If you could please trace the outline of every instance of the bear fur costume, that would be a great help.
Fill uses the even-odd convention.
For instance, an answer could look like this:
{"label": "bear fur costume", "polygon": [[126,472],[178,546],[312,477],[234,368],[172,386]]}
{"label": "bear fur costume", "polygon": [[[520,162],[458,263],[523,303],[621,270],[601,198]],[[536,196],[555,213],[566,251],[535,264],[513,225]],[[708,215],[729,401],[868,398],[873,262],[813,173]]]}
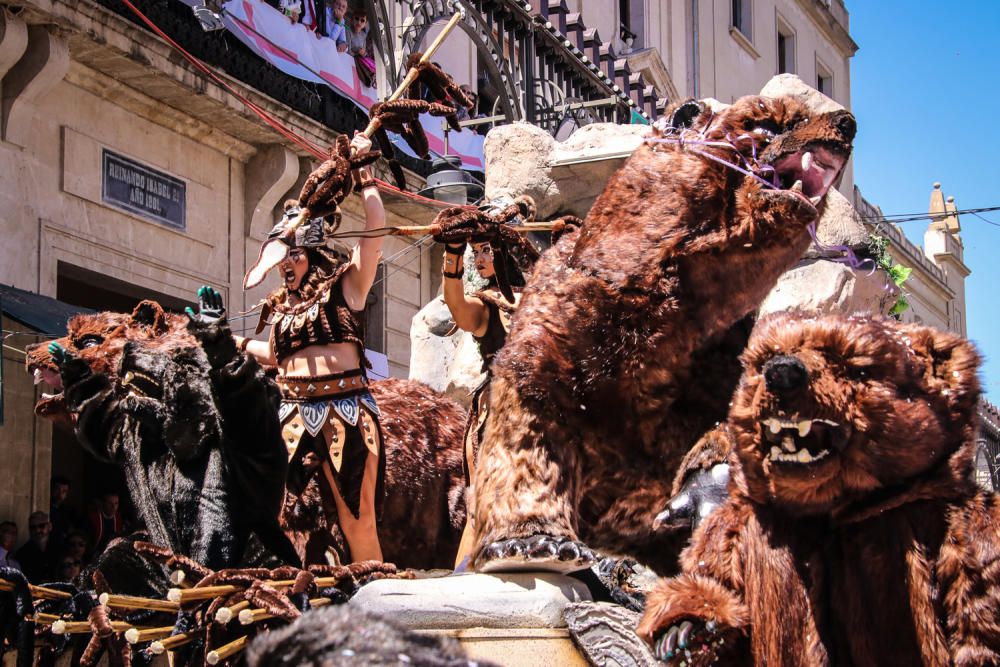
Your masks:
{"label": "bear fur costume", "polygon": [[[715,434],[730,439],[732,479],[728,501],[702,522],[682,556],[682,574],[659,584],[649,596],[639,631],[663,656],[673,650],[675,662],[805,666],[835,664],[870,665],[1000,665],[1000,495],[979,488],[973,480],[979,359],[971,343],[953,334],[888,320],[780,315],[761,321],[743,358],[745,370],[724,429]],[[677,650],[680,626],[688,620],[686,650]]]}
{"label": "bear fur costume", "polygon": [[278,391],[255,360],[238,352],[225,319],[215,319],[208,323],[165,313],[157,302],[141,302],[131,315],[109,313],[76,316],[68,323],[69,335],[54,342],[66,349],[69,360],[58,364],[45,345],[27,348],[27,369],[62,390],[61,396],[41,399],[35,410],[44,416],[59,406],[74,417],[77,440],[93,455],[124,466],[130,496],[152,541],[216,570],[241,564],[252,532],[280,560],[297,564],[298,556],[277,522],[283,496],[287,459],[277,417]]}
{"label": "bear fur costume", "polygon": [[[430,568],[451,566],[466,516],[462,467],[462,438],[466,414],[458,404],[421,383],[401,380],[374,381],[370,388],[383,414],[382,425],[386,446],[386,501],[379,529],[385,556],[402,567]],[[131,315],[108,312],[74,317],[69,324],[69,335],[56,341],[85,362],[95,376],[110,377],[116,394],[127,394],[126,387],[144,381],[135,374],[126,385],[127,369],[120,368],[127,345],[132,357],[154,358],[156,350],[168,356],[189,355],[197,343],[187,330],[188,317],[165,314],[159,304],[150,301],[141,303]],[[250,489],[256,497],[280,483],[278,506],[268,506],[267,518],[278,517],[283,502],[282,526],[296,547],[295,558],[324,563],[320,555],[331,545],[344,557],[347,548],[334,518],[323,513],[318,488],[311,501],[283,495],[287,455],[282,443],[280,460],[275,459],[261,484]],[[36,413],[80,430],[79,420],[68,408],[62,381],[45,344],[29,346],[26,368],[59,392],[43,396],[36,405]],[[155,503],[149,502],[140,511],[149,533],[146,539],[204,562],[168,535],[181,530],[168,509],[162,513]],[[109,432],[83,435],[85,447],[106,459]],[[146,484],[147,471],[142,463],[126,465],[129,487]],[[271,416],[277,424],[277,411],[269,408],[252,413],[268,422],[254,435],[271,430]],[[255,382],[260,381],[270,396],[274,383],[255,376]],[[149,523],[165,525],[161,534],[154,533]],[[86,422],[99,430],[111,423]],[[143,496],[132,496],[138,507]],[[122,455],[135,456],[117,449]]]}
{"label": "bear fur costume", "polygon": [[249,667],[284,667],[290,665],[301,667],[359,667],[363,665],[438,667],[499,667],[493,663],[479,659],[474,661],[469,658],[458,641],[451,637],[418,633],[395,623],[389,619],[347,604],[308,611],[293,623],[258,635],[247,650],[246,663]]}
{"label": "bear fur costume", "polygon": [[[746,97],[717,114],[693,100],[678,106],[612,178],[577,234],[564,239],[542,257],[528,282],[506,343],[494,363],[492,401],[476,475],[475,521],[479,546],[474,566],[481,571],[548,568],[565,571],[587,568],[593,556],[586,545],[635,558],[661,573],[676,572],[676,557],[688,533],[655,534],[652,528],[655,513],[663,508],[681,457],[707,429],[725,418],[728,401],[739,377],[739,357],[750,331],[749,318],[782,273],[796,262],[811,243],[807,226],[816,220],[823,195],[837,181],[849,156],[856,125],[848,111],[815,114],[794,99]],[[776,188],[720,163],[742,164],[775,180]]]}

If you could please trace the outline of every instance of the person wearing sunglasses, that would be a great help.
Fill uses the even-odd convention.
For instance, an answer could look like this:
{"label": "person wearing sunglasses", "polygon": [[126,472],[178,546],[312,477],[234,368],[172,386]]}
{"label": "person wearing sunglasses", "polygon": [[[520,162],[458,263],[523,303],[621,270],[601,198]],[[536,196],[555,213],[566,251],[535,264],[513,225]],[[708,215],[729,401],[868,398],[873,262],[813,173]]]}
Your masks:
{"label": "person wearing sunglasses", "polygon": [[369,38],[369,29],[367,15],[363,9],[354,9],[347,36],[348,51],[354,56],[357,72],[363,86],[372,87],[375,83],[375,62],[371,52],[371,44]]}

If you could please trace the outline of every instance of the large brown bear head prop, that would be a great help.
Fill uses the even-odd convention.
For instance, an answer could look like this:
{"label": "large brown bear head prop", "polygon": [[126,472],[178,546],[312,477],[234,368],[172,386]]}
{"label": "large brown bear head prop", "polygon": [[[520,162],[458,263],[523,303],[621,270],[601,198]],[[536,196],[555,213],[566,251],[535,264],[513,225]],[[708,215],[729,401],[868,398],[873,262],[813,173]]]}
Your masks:
{"label": "large brown bear head prop", "polygon": [[959,336],[926,327],[879,319],[780,315],[762,321],[743,356],[745,371],[730,414],[730,427],[747,496],[758,503],[775,505],[798,514],[837,513],[854,503],[877,495],[889,497],[897,487],[911,488],[921,478],[942,478],[944,484],[969,478],[974,454],[975,410],[979,394],[977,371],[979,357],[971,343]]}

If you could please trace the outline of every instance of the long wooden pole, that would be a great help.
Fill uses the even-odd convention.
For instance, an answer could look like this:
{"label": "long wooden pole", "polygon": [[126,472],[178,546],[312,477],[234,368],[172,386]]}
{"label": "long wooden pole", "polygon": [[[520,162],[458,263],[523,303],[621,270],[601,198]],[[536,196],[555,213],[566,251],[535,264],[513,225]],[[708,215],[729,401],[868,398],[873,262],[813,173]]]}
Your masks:
{"label": "long wooden pole", "polygon": [[[170,588],[166,597],[171,601],[182,604],[189,602],[211,599],[244,590],[244,586],[228,585],[218,585],[192,588],[188,589]],[[319,587],[334,586],[341,582],[344,578],[334,577],[319,577],[314,580],[314,584]],[[288,580],[264,581],[264,583],[273,588],[286,588],[295,585],[295,580]]]}
{"label": "long wooden pole", "polygon": [[[556,222],[543,221],[539,222],[530,222],[519,225],[508,225],[508,228],[512,231],[523,234],[534,232],[539,232],[552,231],[556,226]],[[433,225],[417,225],[415,226],[399,226],[393,228],[389,235],[411,236],[437,232],[437,226]]]}
{"label": "long wooden pole", "polygon": [[249,636],[244,636],[209,652],[206,657],[206,662],[210,665],[215,665],[229,657],[243,650],[249,642]]}
{"label": "long wooden pole", "polygon": [[[255,609],[244,609],[238,613],[238,618],[241,625],[248,625],[275,617],[276,616],[264,608],[257,608]],[[309,600],[310,606],[316,608],[326,606],[332,603],[331,598],[317,598]]]}
{"label": "long wooden pole", "polygon": [[[434,54],[440,47],[448,35],[463,17],[463,10],[458,10],[451,18],[442,31],[423,54],[418,63],[425,63],[430,61]],[[400,98],[419,75],[418,67],[411,67],[403,80],[386,101],[394,101]],[[371,138],[380,127],[380,121],[374,117],[363,132],[366,137]],[[304,210],[289,225],[289,229],[295,229],[305,221]]]}
{"label": "long wooden pole", "polygon": [[168,650],[172,650],[188,643],[197,638],[202,633],[196,630],[184,633],[173,635],[160,640],[153,641],[150,646],[151,652],[157,656]]}
{"label": "long wooden pole", "polygon": [[[70,621],[58,620],[52,623],[51,629],[52,633],[57,635],[68,634],[75,634],[88,633],[92,632],[92,627],[89,621]],[[132,624],[124,621],[109,621],[109,625],[114,633],[125,632],[133,628]],[[143,628],[136,628],[139,630],[145,629]]]}
{"label": "long wooden pole", "polygon": [[[463,11],[459,10],[454,14],[441,32],[424,52],[418,64],[430,62],[434,54],[440,47],[448,35],[463,17]],[[417,67],[411,67],[404,79],[386,101],[390,102],[399,99],[416,79],[419,74]],[[364,133],[370,139],[381,125],[377,118],[371,120]]]}
{"label": "long wooden pole", "polygon": [[102,593],[99,597],[99,602],[104,605],[115,608],[124,609],[136,609],[160,611],[175,612],[179,610],[179,603],[167,600],[155,599],[124,595]]}
{"label": "long wooden pole", "polygon": [[[56,600],[64,600],[69,599],[73,596],[67,592],[29,584],[29,590],[33,598],[39,599]],[[16,589],[14,583],[4,580],[0,580],[0,591],[7,592],[12,592]]]}
{"label": "long wooden pole", "polygon": [[170,636],[174,629],[174,626],[164,626],[156,628],[131,628],[125,632],[125,638],[130,644],[134,644],[146,641],[155,640],[159,640]]}

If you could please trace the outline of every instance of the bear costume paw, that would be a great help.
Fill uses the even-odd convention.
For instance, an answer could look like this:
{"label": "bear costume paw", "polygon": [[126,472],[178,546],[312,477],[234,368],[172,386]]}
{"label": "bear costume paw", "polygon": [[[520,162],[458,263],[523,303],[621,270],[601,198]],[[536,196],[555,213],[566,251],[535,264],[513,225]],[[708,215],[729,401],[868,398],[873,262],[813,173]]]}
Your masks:
{"label": "bear costume paw", "polygon": [[689,476],[680,490],[668,503],[667,508],[655,517],[653,528],[655,531],[682,530],[693,531],[711,512],[724,503],[728,496],[728,484],[730,477],[729,463],[722,462],[707,470],[697,470]]}
{"label": "bear costume paw", "polygon": [[67,387],[91,375],[92,373],[89,365],[66,348],[55,342],[51,342],[48,346],[48,351],[52,361],[58,369],[64,387]]}
{"label": "bear costume paw", "polygon": [[524,538],[511,538],[490,543],[483,548],[477,561],[476,571],[484,573],[518,571],[552,571],[566,574],[590,568],[597,561],[593,551],[581,542],[567,538],[539,534]]}
{"label": "bear costume paw", "polygon": [[709,665],[718,663],[720,650],[724,649],[726,644],[725,632],[721,632],[716,621],[684,620],[670,626],[664,632],[656,636],[652,644],[652,652],[657,659],[668,664],[683,664],[688,666]]}

